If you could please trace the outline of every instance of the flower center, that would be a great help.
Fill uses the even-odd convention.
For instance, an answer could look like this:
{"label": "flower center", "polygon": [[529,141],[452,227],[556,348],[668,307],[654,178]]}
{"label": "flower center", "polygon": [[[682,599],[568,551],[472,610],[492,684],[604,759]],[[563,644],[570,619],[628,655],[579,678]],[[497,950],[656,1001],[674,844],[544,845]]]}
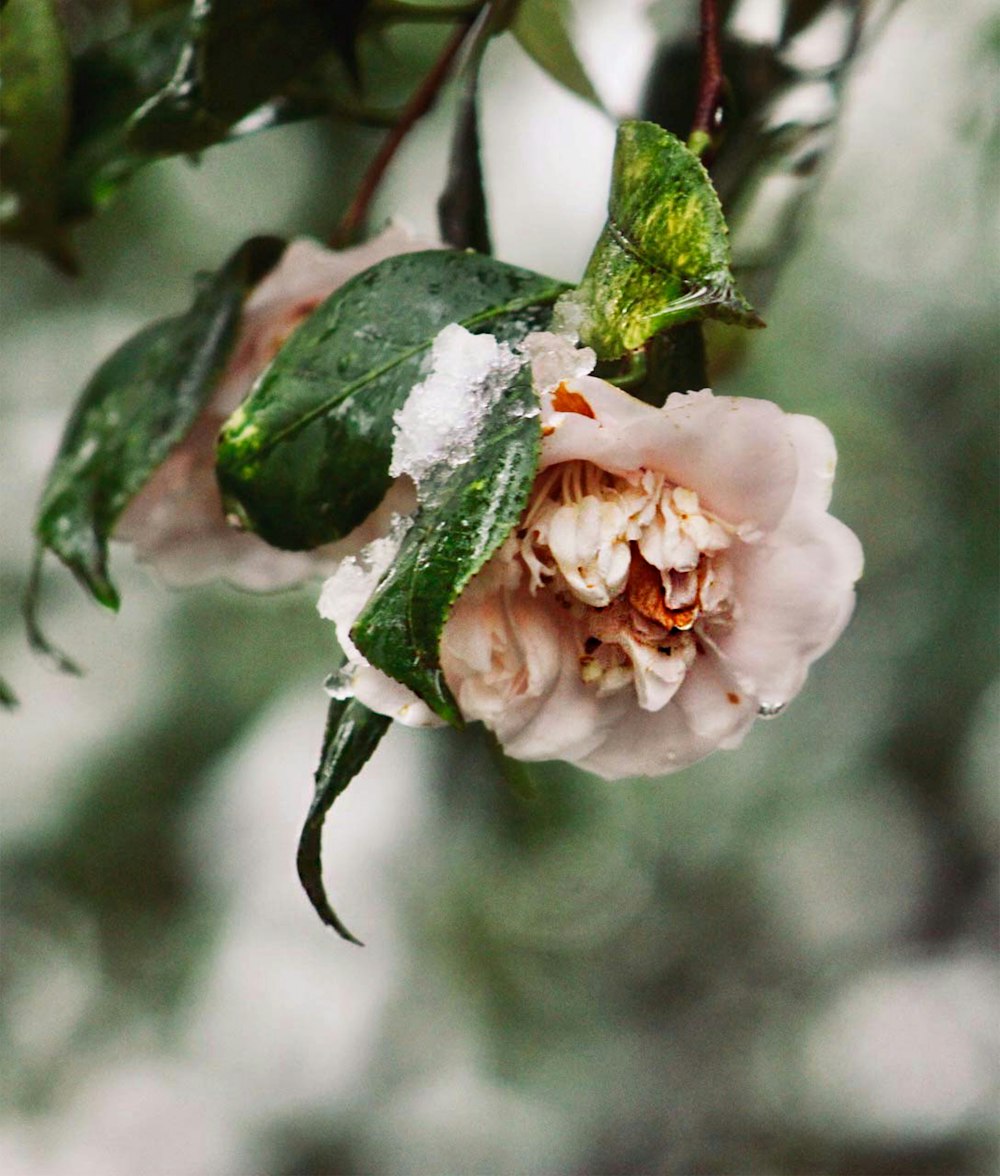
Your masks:
{"label": "flower center", "polygon": [[579,638],[581,677],[602,695],[634,685],[641,707],[658,710],[672,697],[699,650],[697,636],[709,624],[727,624],[733,615],[732,577],[726,554],[736,530],[703,508],[695,491],[674,485],[663,474],[644,469],[625,475],[613,474],[590,462],[579,460],[556,464],[540,474],[513,544],[513,554],[527,572],[530,592],[548,592],[565,611]]}

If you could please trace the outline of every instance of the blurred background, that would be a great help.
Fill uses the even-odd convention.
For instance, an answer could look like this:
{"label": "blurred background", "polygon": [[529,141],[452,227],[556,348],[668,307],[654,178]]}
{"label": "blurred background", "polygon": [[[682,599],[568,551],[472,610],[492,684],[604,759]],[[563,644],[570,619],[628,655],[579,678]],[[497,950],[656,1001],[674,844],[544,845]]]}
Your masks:
{"label": "blurred background", "polygon": [[[559,765],[532,766],[513,788],[477,736],[394,729],[330,814],[324,855],[333,904],[368,947],[344,944],[317,921],[295,879],[294,852],[321,740],[334,638],[314,613],[315,588],[260,599],[218,587],[173,594],[116,547],[123,611],[106,616],[54,568],[44,582],[46,626],[88,669],[83,680],[56,676],[26,652],[16,605],[30,562],[32,508],[71,405],[90,370],[140,325],[186,305],[193,271],[214,266],[255,231],[328,234],[383,134],[376,129],[299,123],[140,172],[109,210],[76,233],[83,276],[70,280],[18,246],[4,249],[2,288],[2,670],[22,699],[3,724],[4,1107],[0,1167],[6,1176],[318,1176],[330,1173],[706,1173],[983,1174],[997,1171],[997,671],[997,78],[1000,26],[988,0],[908,0],[874,15],[849,76],[837,72],[838,10],[793,53],[780,152],[730,165],[761,182],[733,203],[737,257],[770,325],[744,342],[716,332],[714,386],[822,417],[841,450],[834,509],[862,538],[868,559],[853,623],[781,720],[756,726],[743,747],[669,778],[608,784]],[[614,122],[549,79],[504,35],[485,56],[482,126],[495,251],[502,259],[577,280],[604,218]],[[613,114],[644,112],[667,123],[692,5],[582,1],[575,6],[580,53]],[[394,163],[373,214],[434,232],[454,97],[448,89]],[[748,52],[766,42],[775,4],[735,5]],[[777,281],[776,254],[802,229]],[[802,195],[821,177],[806,218]]]}

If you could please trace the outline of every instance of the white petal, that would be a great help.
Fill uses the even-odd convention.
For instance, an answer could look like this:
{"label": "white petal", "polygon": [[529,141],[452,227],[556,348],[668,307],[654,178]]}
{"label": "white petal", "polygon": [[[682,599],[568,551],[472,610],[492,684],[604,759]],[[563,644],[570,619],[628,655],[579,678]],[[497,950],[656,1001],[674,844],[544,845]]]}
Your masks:
{"label": "white petal", "polygon": [[353,673],[353,692],[356,699],[371,710],[389,717],[407,726],[418,727],[439,727],[447,724],[432,711],[430,707],[404,686],[387,675],[370,666],[367,662],[360,662]]}
{"label": "white petal", "polygon": [[731,552],[735,594],[739,607],[738,623],[712,636],[737,679],[744,687],[773,702],[786,702],[800,690],[810,664],[829,649],[849,621],[855,600],[853,586],[861,571],[861,548],[856,536],[838,520],[822,514],[813,523],[811,533],[795,541],[778,534],[765,545],[735,545]]}

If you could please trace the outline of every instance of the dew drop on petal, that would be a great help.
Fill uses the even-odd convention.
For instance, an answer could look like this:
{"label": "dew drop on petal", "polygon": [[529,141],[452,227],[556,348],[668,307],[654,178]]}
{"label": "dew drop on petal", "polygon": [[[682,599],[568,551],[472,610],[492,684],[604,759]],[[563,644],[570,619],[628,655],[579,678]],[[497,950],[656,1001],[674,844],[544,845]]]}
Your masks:
{"label": "dew drop on petal", "polygon": [[783,712],[786,706],[785,702],[762,702],[759,705],[757,713],[760,718],[765,719],[771,719],[776,717]]}

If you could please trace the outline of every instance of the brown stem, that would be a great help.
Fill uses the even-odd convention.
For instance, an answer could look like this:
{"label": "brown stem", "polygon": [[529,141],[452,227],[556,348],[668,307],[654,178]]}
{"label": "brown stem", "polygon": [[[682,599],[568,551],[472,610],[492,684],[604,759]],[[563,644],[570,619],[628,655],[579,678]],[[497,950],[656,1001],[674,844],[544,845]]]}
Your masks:
{"label": "brown stem", "polygon": [[720,41],[720,24],[718,10],[718,0],[700,0],[700,47],[701,65],[697,100],[689,144],[705,158],[711,154],[712,146],[719,124],[719,118],[724,86]]}
{"label": "brown stem", "polygon": [[466,20],[455,29],[435,64],[417,88],[401,113],[399,120],[386,137],[364,175],[353,200],[330,238],[331,247],[342,248],[353,242],[363,226],[370,204],[385,173],[395,154],[416,122],[431,109],[472,26],[472,20]]}

